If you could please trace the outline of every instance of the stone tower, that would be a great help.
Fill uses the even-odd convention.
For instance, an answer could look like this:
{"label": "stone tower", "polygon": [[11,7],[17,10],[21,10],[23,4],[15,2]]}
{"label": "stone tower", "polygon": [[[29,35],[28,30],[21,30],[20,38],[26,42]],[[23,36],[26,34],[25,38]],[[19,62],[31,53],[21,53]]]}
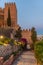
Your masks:
{"label": "stone tower", "polygon": [[0,9],[0,27],[3,27],[4,25],[4,11],[1,7]]}
{"label": "stone tower", "polygon": [[17,11],[16,4],[14,3],[5,3],[4,14],[4,21],[5,27],[7,27],[7,23],[8,13],[8,8],[10,8],[10,12],[11,20],[11,27],[15,27],[17,24]]}

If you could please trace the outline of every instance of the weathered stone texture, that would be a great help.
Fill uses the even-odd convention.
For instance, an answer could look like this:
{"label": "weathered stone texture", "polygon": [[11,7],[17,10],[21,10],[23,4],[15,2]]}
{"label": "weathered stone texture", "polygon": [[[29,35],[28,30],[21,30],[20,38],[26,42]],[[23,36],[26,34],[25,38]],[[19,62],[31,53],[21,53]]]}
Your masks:
{"label": "weathered stone texture", "polygon": [[11,20],[11,26],[14,27],[17,23],[17,13],[16,4],[14,3],[7,3],[5,4],[4,15],[4,19],[5,25],[7,25],[7,21],[8,15],[8,8],[10,8],[10,12]]}
{"label": "weathered stone texture", "polygon": [[23,38],[27,39],[28,43],[32,43],[31,36],[31,30],[29,30],[25,29],[27,30],[22,30],[22,38]]}
{"label": "weathered stone texture", "polygon": [[4,9],[0,8],[0,26],[3,27],[1,26],[6,27],[7,27],[7,23],[8,13],[8,8],[10,8],[10,12],[11,20],[11,27],[15,27],[17,24],[17,11],[16,4],[14,3],[5,3],[5,7],[3,8]]}
{"label": "weathered stone texture", "polygon": [[[3,8],[4,9],[0,8],[0,27],[8,28],[7,22],[8,14],[8,8],[10,8],[10,12],[11,20],[11,29],[12,27],[15,31],[16,30],[20,27],[19,26],[17,23],[17,11],[16,4],[14,3],[5,3],[5,7]],[[29,43],[33,42],[31,40],[31,31],[27,30],[23,30],[22,33],[22,38],[26,38],[28,42]]]}

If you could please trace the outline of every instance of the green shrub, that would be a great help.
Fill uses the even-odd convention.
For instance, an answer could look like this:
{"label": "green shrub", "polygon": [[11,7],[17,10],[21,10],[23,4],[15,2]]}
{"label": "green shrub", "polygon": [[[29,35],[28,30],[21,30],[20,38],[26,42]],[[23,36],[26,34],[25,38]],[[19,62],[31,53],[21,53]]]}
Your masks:
{"label": "green shrub", "polygon": [[16,56],[18,52],[19,51],[16,51],[12,53],[15,57]]}
{"label": "green shrub", "polygon": [[35,43],[34,48],[35,54],[35,58],[36,56],[37,61],[43,63],[43,41],[41,41],[36,43]]}
{"label": "green shrub", "polygon": [[0,41],[0,45],[3,45],[3,42]]}
{"label": "green shrub", "polygon": [[10,56],[11,55],[7,55],[4,57],[4,61],[8,60]]}

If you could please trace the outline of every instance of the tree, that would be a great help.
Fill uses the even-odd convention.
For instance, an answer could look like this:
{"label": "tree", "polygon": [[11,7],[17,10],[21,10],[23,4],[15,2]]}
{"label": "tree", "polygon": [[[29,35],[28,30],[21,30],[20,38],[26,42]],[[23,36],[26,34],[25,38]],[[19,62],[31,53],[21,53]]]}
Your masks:
{"label": "tree", "polygon": [[34,27],[32,27],[31,31],[32,33],[31,38],[33,42],[31,46],[32,46],[32,49],[34,49],[34,43],[36,42],[37,38],[37,33]]}
{"label": "tree", "polygon": [[11,26],[11,21],[10,12],[10,8],[8,8],[8,13],[7,24],[9,26]]}
{"label": "tree", "polygon": [[33,42],[34,43],[35,43],[37,39],[37,35],[36,31],[34,27],[32,27],[31,31],[32,33],[31,38]]}
{"label": "tree", "polygon": [[15,38],[19,39],[17,40],[21,39],[22,35],[21,33],[22,33],[21,27],[19,27],[18,30],[16,30]]}

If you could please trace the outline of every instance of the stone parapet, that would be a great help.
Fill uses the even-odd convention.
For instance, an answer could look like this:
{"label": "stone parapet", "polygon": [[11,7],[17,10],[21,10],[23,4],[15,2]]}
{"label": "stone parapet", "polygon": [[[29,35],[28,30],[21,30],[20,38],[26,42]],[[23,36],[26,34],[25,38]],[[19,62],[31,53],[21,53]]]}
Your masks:
{"label": "stone parapet", "polygon": [[12,52],[12,48],[9,44],[5,46],[4,45],[0,45],[0,57],[5,57],[6,55],[10,55]]}

